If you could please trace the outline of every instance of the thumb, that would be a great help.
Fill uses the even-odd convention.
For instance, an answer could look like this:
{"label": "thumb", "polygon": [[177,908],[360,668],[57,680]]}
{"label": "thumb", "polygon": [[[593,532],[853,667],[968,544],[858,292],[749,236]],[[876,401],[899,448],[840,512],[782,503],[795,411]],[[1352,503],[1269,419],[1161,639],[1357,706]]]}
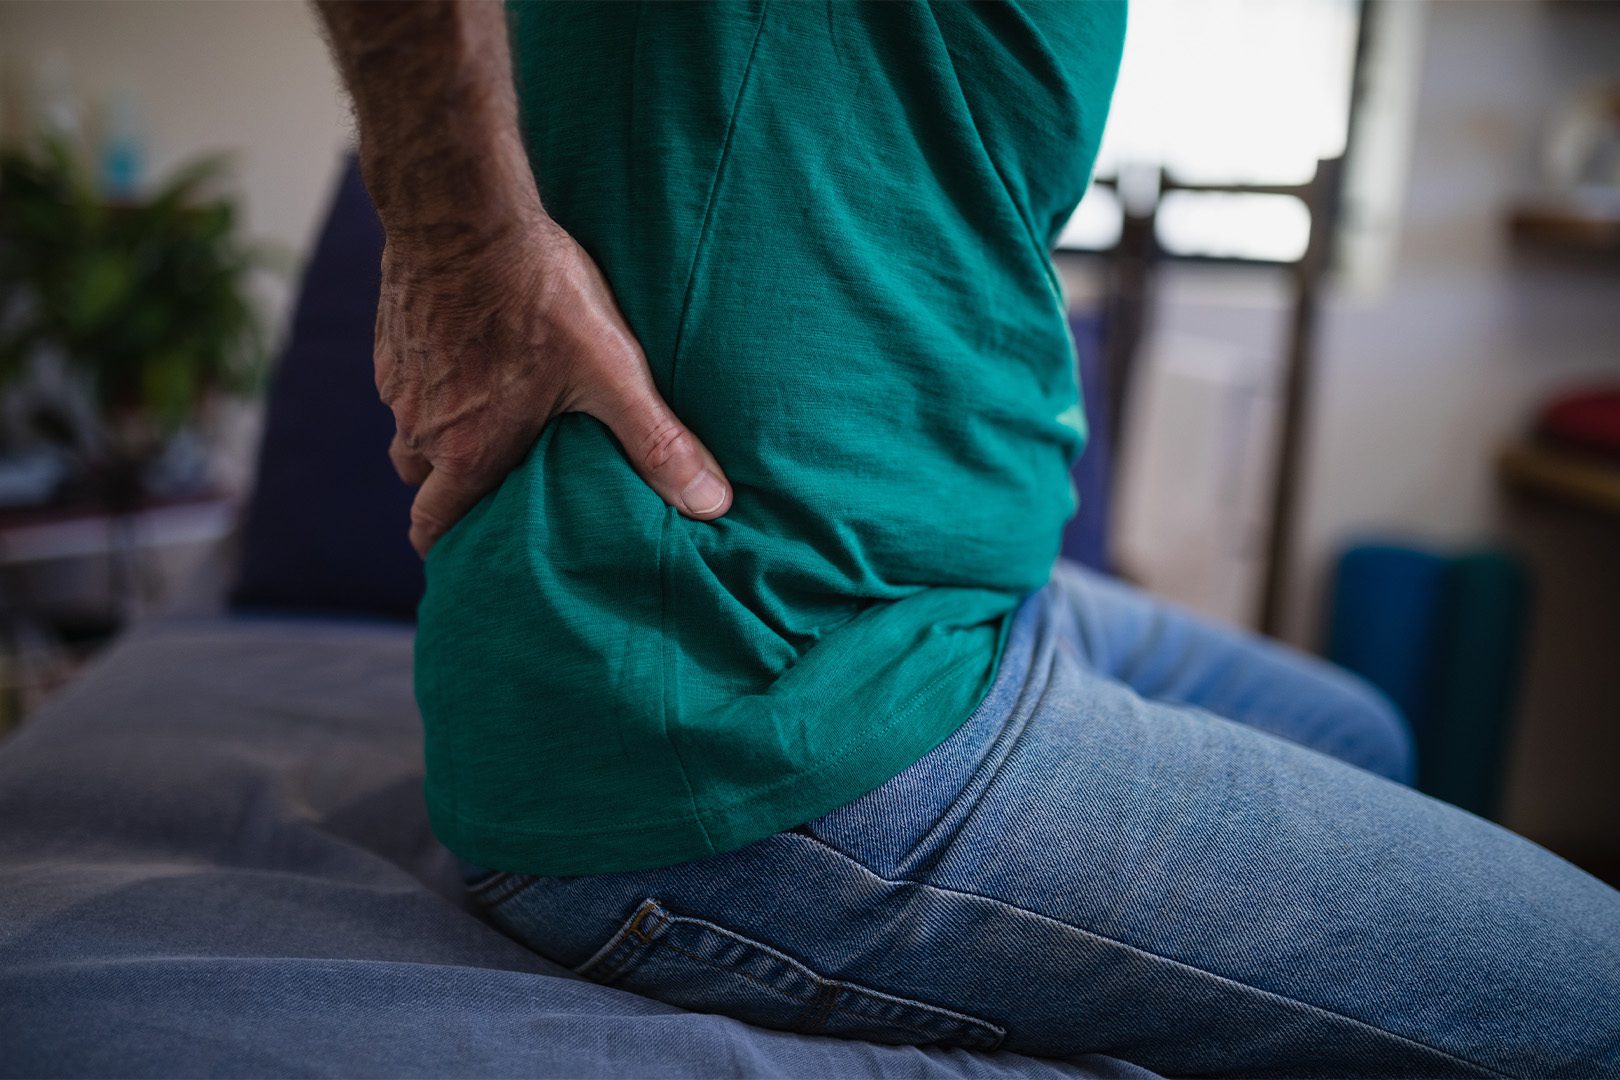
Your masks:
{"label": "thumb", "polygon": [[693,519],[710,520],[724,515],[732,504],[732,488],[714,457],[668,407],[652,382],[650,373],[643,368],[642,377],[604,402],[582,409],[607,424],[642,479],[667,503]]}

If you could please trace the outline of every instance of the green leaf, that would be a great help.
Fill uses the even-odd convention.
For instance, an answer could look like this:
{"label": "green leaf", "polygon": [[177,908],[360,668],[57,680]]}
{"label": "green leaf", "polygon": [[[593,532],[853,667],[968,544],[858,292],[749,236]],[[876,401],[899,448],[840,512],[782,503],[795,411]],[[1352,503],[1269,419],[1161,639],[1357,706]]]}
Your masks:
{"label": "green leaf", "polygon": [[57,347],[92,382],[104,410],[143,410],[148,420],[172,430],[211,388],[262,389],[265,367],[265,330],[250,290],[252,275],[268,268],[290,273],[294,261],[283,252],[243,240],[236,200],[217,191],[230,172],[225,155],[200,157],[170,174],[149,197],[110,205],[96,191],[87,159],[71,141],[42,135],[25,144],[0,149],[0,313],[0,380],[15,378],[32,352],[43,346]]}

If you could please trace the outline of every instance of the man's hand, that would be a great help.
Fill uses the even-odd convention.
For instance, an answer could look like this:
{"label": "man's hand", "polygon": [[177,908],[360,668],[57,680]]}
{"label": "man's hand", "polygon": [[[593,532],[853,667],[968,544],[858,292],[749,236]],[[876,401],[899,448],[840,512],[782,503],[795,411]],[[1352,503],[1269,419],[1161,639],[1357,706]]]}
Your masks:
{"label": "man's hand", "polygon": [[641,476],[668,503],[695,519],[713,519],[730,509],[731,489],[714,458],[673,414],[655,387],[642,351],[594,261],[544,213],[518,131],[506,27],[501,4],[490,0],[353,3],[319,0],[317,6],[357,114],[362,172],[386,235],[374,357],[378,392],[395,413],[397,432],[389,454],[403,479],[421,486],[412,509],[410,542],[424,556],[434,542],[523,459],[545,424],[562,411],[588,412],[608,426]]}
{"label": "man's hand", "polygon": [[398,429],[389,454],[405,482],[421,485],[411,511],[410,542],[423,555],[440,536],[523,459],[543,426],[559,413],[578,410],[596,417],[611,430],[640,476],[669,504],[696,519],[718,518],[730,507],[731,490],[718,463],[671,411],[656,388],[642,350],[620,312],[601,271],[579,245],[548,220],[512,230],[468,258],[390,241],[385,249],[375,357],[378,391],[394,412]]}

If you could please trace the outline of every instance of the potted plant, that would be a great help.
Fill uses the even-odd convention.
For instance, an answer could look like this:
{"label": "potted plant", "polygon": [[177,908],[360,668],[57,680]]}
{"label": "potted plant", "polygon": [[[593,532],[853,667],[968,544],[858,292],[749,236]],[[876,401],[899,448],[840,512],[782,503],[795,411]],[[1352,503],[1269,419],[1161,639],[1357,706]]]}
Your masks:
{"label": "potted plant", "polygon": [[102,196],[90,178],[90,170],[65,139],[43,136],[27,144],[0,150],[0,383],[11,384],[41,355],[52,355],[68,370],[88,403],[89,424],[75,422],[71,408],[37,409],[35,426],[78,458],[81,483],[113,513],[129,511],[146,495],[143,478],[170,438],[186,427],[211,395],[255,388],[264,370],[264,334],[248,289],[250,276],[266,259],[239,238],[234,201],[211,190],[226,168],[222,157],[208,157],[180,169],[147,198],[113,201]]}

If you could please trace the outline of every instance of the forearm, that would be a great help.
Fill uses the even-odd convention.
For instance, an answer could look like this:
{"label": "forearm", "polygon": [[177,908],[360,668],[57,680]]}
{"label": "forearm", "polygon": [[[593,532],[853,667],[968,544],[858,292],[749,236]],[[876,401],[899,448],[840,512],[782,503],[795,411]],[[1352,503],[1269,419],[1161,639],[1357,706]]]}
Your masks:
{"label": "forearm", "polygon": [[385,231],[373,358],[379,395],[395,414],[396,434],[388,453],[402,479],[420,487],[411,508],[411,543],[422,555],[529,454],[545,425],[561,412],[589,412],[610,429],[638,472],[667,504],[700,521],[720,517],[732,502],[720,465],[662,400],[643,351],[596,262],[543,211],[521,136],[504,9],[498,0],[416,0],[412,2],[314,0],[357,113],[362,174]]}
{"label": "forearm", "polygon": [[357,2],[350,0],[315,0],[333,52],[355,106],[362,173],[390,243],[448,254],[487,242],[506,229],[532,227],[544,217],[519,131],[503,5],[493,0],[421,0]]}

